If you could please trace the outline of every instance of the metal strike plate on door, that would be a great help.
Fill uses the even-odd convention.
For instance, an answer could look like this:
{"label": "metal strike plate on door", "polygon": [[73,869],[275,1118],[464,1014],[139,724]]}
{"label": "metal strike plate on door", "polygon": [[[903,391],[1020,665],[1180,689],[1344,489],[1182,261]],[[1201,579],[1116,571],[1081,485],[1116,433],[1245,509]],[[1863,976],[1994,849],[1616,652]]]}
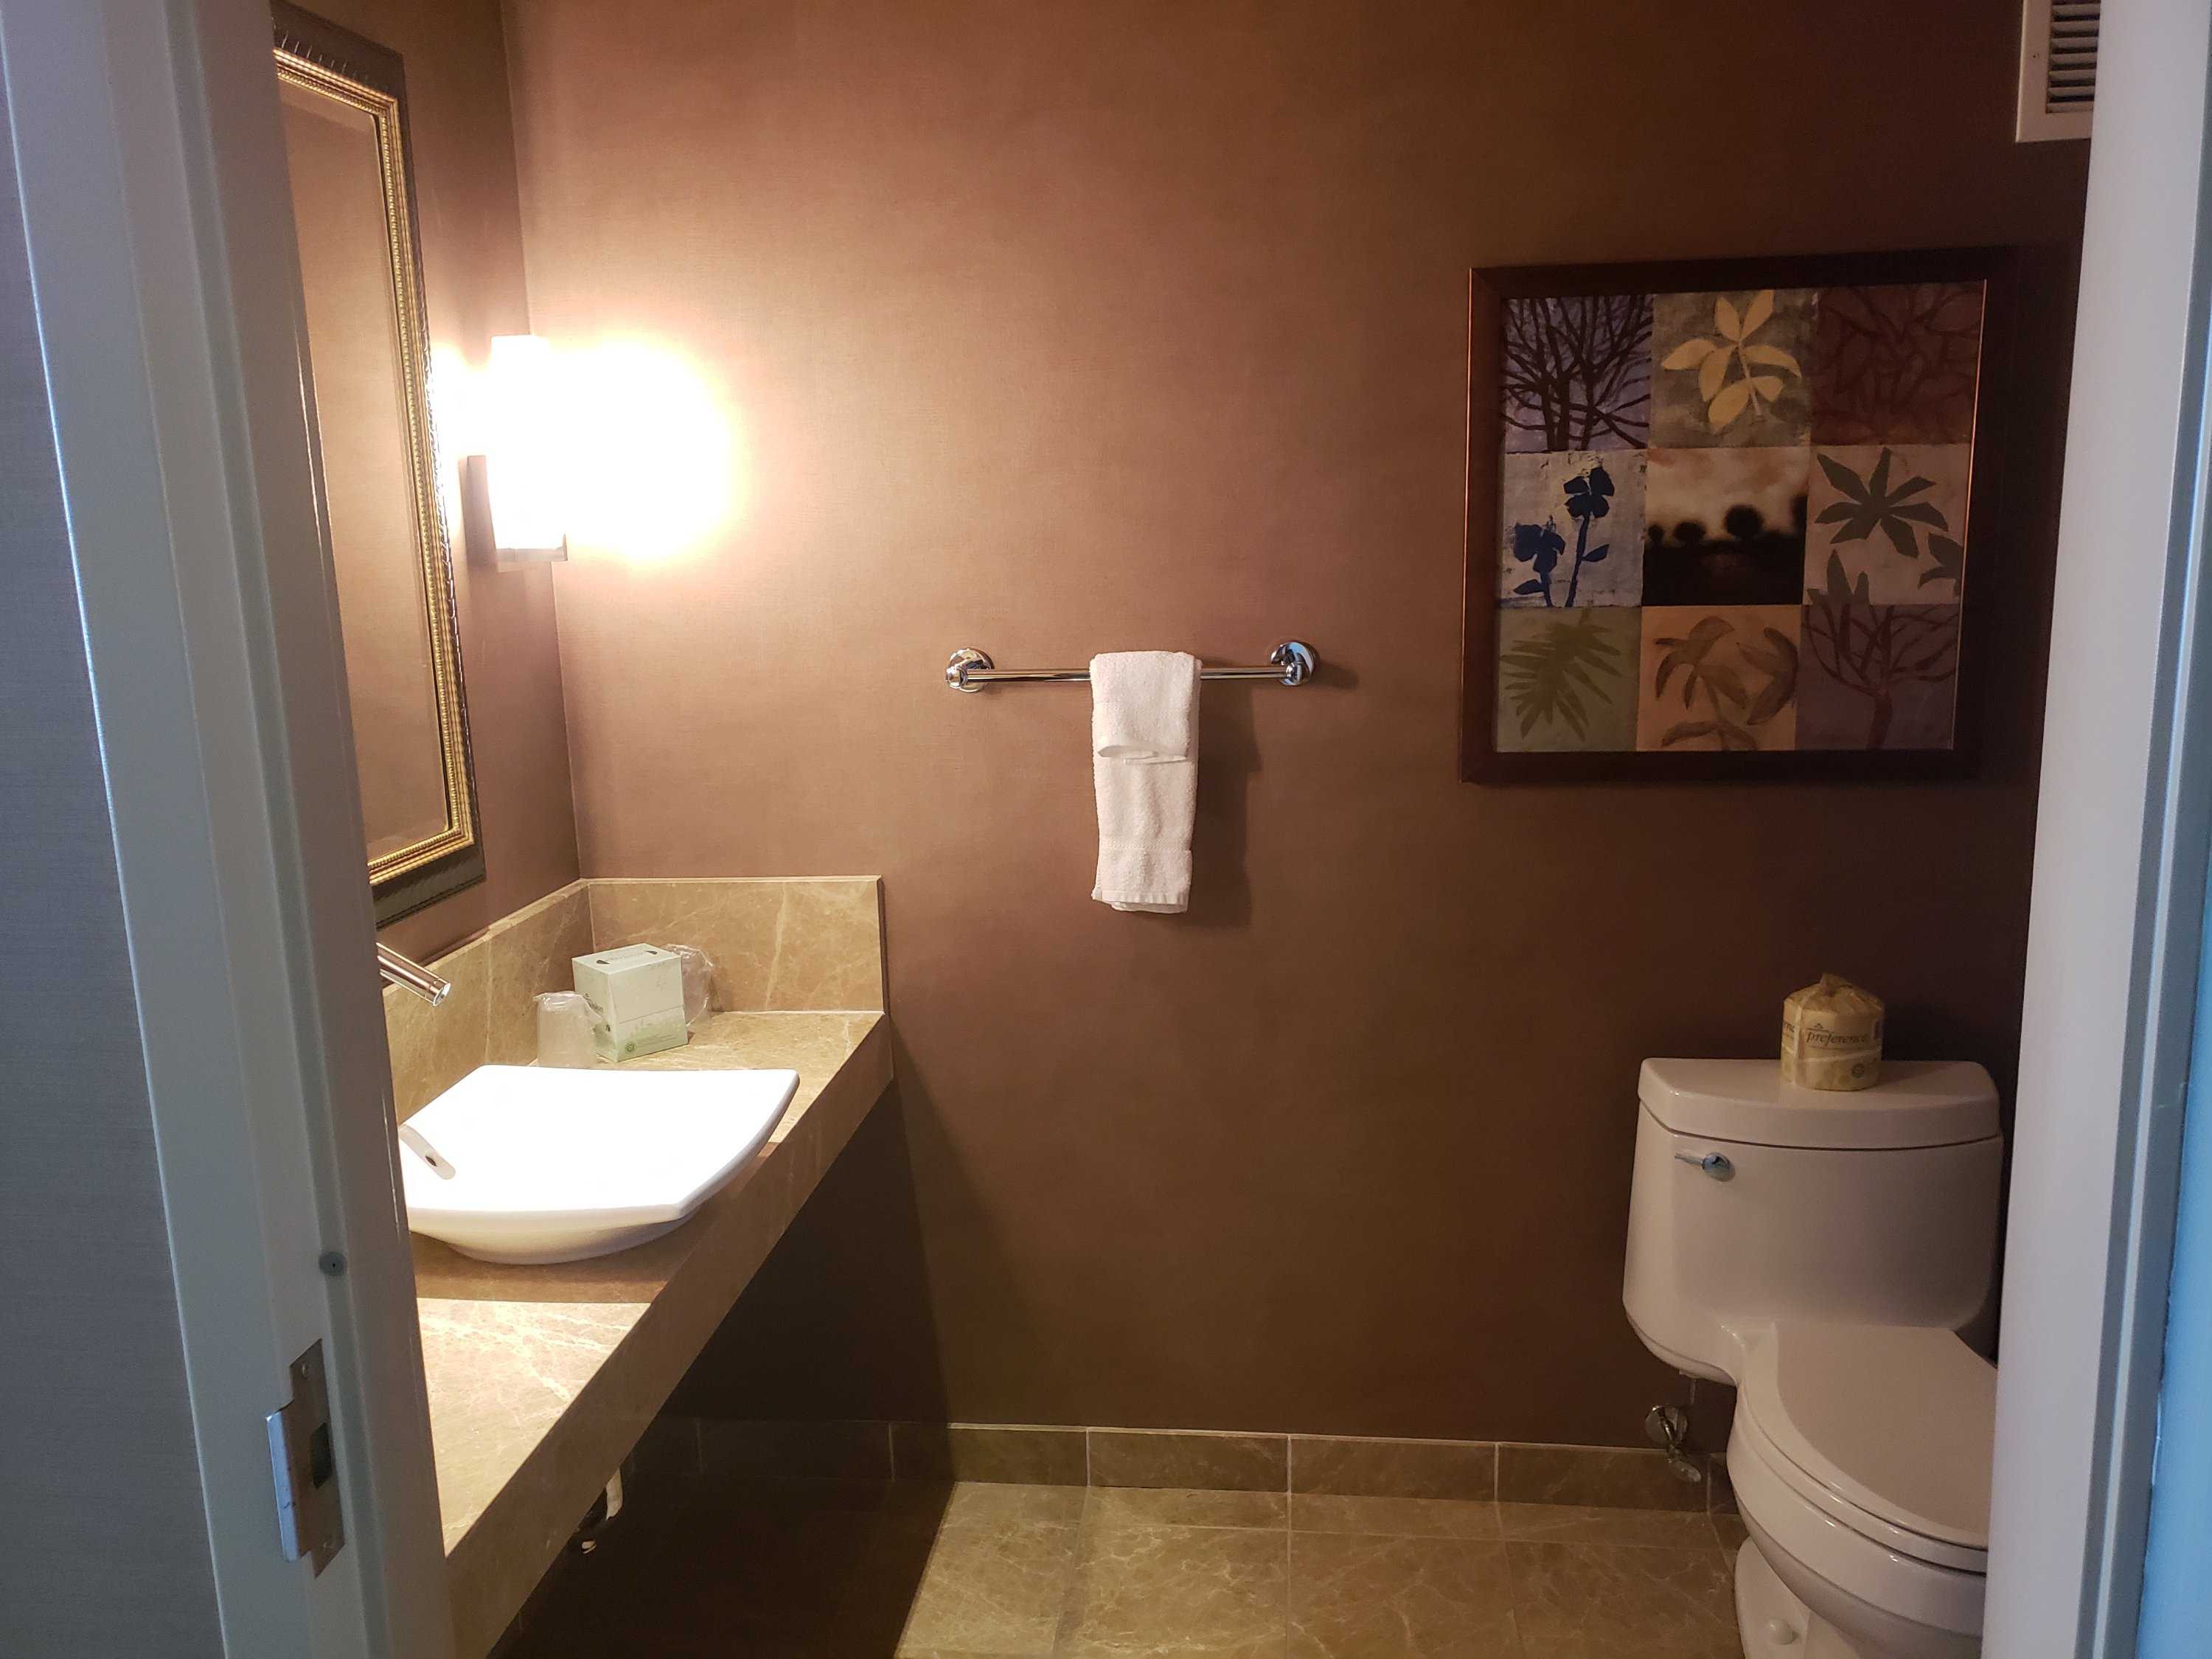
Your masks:
{"label": "metal strike plate on door", "polygon": [[266,1418],[275,1484],[280,1537],[287,1559],[311,1559],[318,1576],[343,1544],[343,1521],[326,1388],[322,1344],[319,1340],[293,1362],[289,1369],[291,1402]]}

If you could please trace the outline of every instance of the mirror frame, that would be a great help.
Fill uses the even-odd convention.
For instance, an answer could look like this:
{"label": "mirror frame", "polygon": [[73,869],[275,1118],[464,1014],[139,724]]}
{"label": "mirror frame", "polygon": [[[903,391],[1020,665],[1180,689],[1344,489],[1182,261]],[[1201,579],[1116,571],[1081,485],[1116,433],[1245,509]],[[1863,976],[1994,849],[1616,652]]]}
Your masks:
{"label": "mirror frame", "polygon": [[[428,404],[428,346],[402,59],[398,54],[286,3],[276,0],[272,7],[275,64],[279,80],[343,102],[370,117],[377,137],[415,501],[413,514],[435,694],[447,812],[445,830],[368,862],[378,927],[485,879],[486,872],[462,669],[448,531],[437,485],[439,457]],[[304,313],[296,324],[303,399],[309,428],[315,492],[326,554],[331,544]]]}

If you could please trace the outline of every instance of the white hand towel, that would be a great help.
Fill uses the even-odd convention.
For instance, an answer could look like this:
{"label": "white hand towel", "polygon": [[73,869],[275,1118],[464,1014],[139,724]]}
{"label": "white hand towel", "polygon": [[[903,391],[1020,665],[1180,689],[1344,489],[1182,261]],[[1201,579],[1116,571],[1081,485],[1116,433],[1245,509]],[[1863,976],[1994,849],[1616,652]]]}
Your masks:
{"label": "white hand towel", "polygon": [[1185,653],[1145,652],[1103,654],[1091,660],[1094,781],[1100,836],[1095,898],[1120,910],[1178,914],[1187,908],[1191,875],[1190,846],[1195,805],[1199,661]]}

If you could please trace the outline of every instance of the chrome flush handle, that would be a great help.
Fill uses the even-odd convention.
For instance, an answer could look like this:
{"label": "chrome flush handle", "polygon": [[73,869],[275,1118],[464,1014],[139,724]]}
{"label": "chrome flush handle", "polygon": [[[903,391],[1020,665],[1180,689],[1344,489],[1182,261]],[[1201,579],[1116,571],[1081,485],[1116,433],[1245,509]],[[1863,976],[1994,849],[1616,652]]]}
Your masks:
{"label": "chrome flush handle", "polygon": [[1717,1152],[1707,1152],[1701,1155],[1687,1152],[1678,1152],[1674,1154],[1675,1160],[1697,1167],[1713,1178],[1724,1181],[1731,1179],[1735,1171],[1732,1161],[1725,1155]]}

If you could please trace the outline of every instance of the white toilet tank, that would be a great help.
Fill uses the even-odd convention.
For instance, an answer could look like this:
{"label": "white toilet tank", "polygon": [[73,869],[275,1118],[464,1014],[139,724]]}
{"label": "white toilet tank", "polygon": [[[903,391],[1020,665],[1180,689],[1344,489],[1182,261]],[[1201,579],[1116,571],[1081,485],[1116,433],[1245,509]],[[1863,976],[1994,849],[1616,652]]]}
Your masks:
{"label": "white toilet tank", "polygon": [[1974,1063],[1885,1061],[1881,1083],[1869,1091],[1834,1094],[1784,1085],[1777,1061],[1652,1059],[1644,1062],[1624,1291],[1626,1311],[1646,1345],[1686,1372],[1737,1382],[1745,1339],[1756,1327],[1784,1318],[1961,1328],[1982,1312],[1990,1290],[1996,1237],[2002,1147],[1996,1091],[1985,1071]]}

